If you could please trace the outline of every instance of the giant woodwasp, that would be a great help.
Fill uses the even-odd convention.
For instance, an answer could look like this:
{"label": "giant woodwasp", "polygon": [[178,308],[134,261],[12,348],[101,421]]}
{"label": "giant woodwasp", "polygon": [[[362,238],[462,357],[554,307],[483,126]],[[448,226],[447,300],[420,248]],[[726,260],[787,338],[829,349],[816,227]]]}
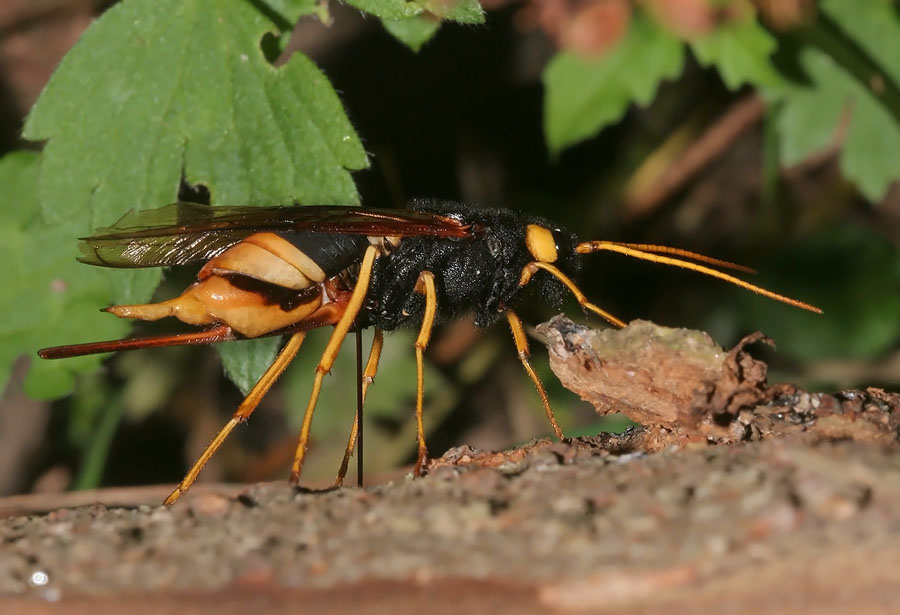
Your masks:
{"label": "giant woodwasp", "polygon": [[[167,266],[205,261],[194,283],[176,298],[153,304],[114,306],[104,309],[120,317],[153,320],[169,316],[204,328],[197,332],[53,347],[39,351],[41,358],[52,359],[129,349],[218,342],[275,335],[289,336],[279,355],[165,502],[171,504],[190,488],[200,471],[236,425],[246,420],[297,353],[307,331],[327,325],[335,327],[317,368],[293,463],[291,480],[299,481],[316,404],[324,375],[330,370],[349,331],[374,326],[375,336],[364,373],[363,394],[375,375],[385,331],[408,325],[420,328],[415,343],[417,370],[416,414],[418,453],[415,474],[423,472],[427,457],[423,421],[423,355],[435,323],[473,312],[476,326],[487,326],[506,318],[521,362],[535,386],[556,436],[564,438],[540,380],[530,364],[526,332],[513,307],[527,290],[536,290],[544,300],[556,305],[568,290],[583,308],[622,328],[625,323],[590,302],[572,280],[580,268],[580,255],[605,251],[700,272],[785,303],[819,313],[819,308],[772,292],[711,267],[753,271],[738,265],[672,247],[604,241],[581,242],[571,233],[543,219],[505,209],[481,209],[438,200],[414,200],[405,211],[338,206],[214,207],[185,202],[127,214],[116,224],[80,241],[82,263],[119,268]],[[356,423],[337,479],[340,484],[356,440]]]}

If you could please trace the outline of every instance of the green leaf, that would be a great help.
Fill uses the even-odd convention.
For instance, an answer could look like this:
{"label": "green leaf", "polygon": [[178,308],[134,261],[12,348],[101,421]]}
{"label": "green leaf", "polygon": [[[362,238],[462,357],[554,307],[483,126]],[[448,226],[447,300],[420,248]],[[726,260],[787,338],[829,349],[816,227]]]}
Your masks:
{"label": "green leaf", "polygon": [[398,0],[346,0],[349,5],[380,18],[385,28],[389,33],[411,49],[417,52],[427,41],[431,39],[440,27],[442,19],[465,24],[482,24],[485,20],[484,12],[478,0],[420,0],[416,1]]}
{"label": "green leaf", "polygon": [[228,378],[246,395],[257,381],[267,367],[272,364],[282,344],[282,337],[270,337],[222,343],[216,346],[223,363],[223,367]]}
{"label": "green leaf", "polygon": [[286,30],[290,31],[291,27],[300,17],[316,13],[319,11],[318,2],[315,0],[260,0],[260,4],[266,7],[272,11],[287,24]]}
{"label": "green leaf", "polygon": [[760,25],[753,16],[744,19],[731,22],[718,26],[708,34],[690,41],[691,50],[701,65],[715,67],[728,89],[735,90],[745,84],[751,84],[757,86],[776,86],[784,81],[772,64],[771,57],[777,46],[775,38]]}
{"label": "green leaf", "polygon": [[264,14],[281,30],[262,40],[261,46],[271,61],[277,58],[283,53],[291,38],[295,26],[300,18],[309,15],[316,15],[322,23],[327,24],[331,21],[327,2],[318,0],[259,0],[253,3],[255,8]]}
{"label": "green leaf", "polygon": [[549,150],[555,155],[563,148],[592,136],[608,125],[620,119],[632,102],[643,105],[650,102],[662,80],[676,77],[681,73],[684,57],[682,44],[672,35],[636,15],[627,35],[614,49],[597,59],[591,59],[567,52],[557,53],[544,70],[545,99],[544,126]]}
{"label": "green leaf", "polygon": [[39,217],[36,193],[39,158],[37,152],[27,151],[15,151],[0,158],[0,198],[2,202],[0,209],[0,219],[6,225],[27,226]]}
{"label": "green leaf", "polygon": [[896,82],[900,81],[900,19],[897,12],[896,3],[892,0],[870,0],[861,3],[854,0],[823,0],[820,5],[821,10],[829,16],[846,34],[851,40],[869,56]]}
{"label": "green leaf", "polygon": [[440,20],[429,14],[422,14],[412,18],[399,20],[383,19],[382,22],[386,30],[393,36],[412,50],[417,53],[437,32],[441,24]]}
{"label": "green leaf", "polygon": [[347,4],[367,13],[371,14],[382,19],[393,20],[400,20],[414,17],[422,13],[425,9],[417,2],[409,2],[405,0],[346,0]]}
{"label": "green leaf", "polygon": [[876,0],[861,4],[844,0],[831,0],[823,3],[823,9],[833,19],[815,24],[805,33],[809,46],[800,54],[799,61],[811,83],[781,88],[767,94],[770,98],[783,100],[784,114],[780,123],[783,158],[790,164],[800,162],[812,153],[823,149],[834,141],[839,123],[846,112],[849,119],[840,160],[843,171],[872,202],[882,200],[892,182],[900,179],[900,167],[895,163],[900,157],[900,69],[900,20],[891,2]]}
{"label": "green leaf", "polygon": [[[812,47],[803,50],[798,59],[811,83],[807,85],[792,85],[770,90],[765,94],[770,100],[783,102],[779,126],[782,158],[786,164],[797,164],[815,152],[823,150],[835,141],[839,124],[845,115],[849,119],[840,158],[841,168],[847,178],[856,183],[861,193],[874,202],[882,200],[892,182],[900,179],[900,167],[895,163],[900,157],[900,124],[897,117],[869,87],[820,49]],[[884,69],[892,74],[900,72],[900,58],[893,59]],[[873,25],[867,36],[873,36],[887,24]],[[900,38],[900,21],[895,16],[892,26]],[[859,19],[846,18],[859,26]]]}
{"label": "green leaf", "polygon": [[841,167],[846,176],[855,182],[861,193],[874,202],[881,201],[886,195],[891,184],[900,178],[900,169],[897,164],[900,159],[900,126],[890,114],[869,95],[858,97],[853,109],[853,113],[840,159]]}
{"label": "green leaf", "polygon": [[435,17],[466,24],[483,24],[485,19],[484,12],[478,0],[346,0],[348,4],[382,19],[391,20],[399,20],[413,18],[426,11]]}
{"label": "green leaf", "polygon": [[817,87],[797,87],[781,93],[785,98],[777,118],[779,132],[780,154],[783,163],[789,166],[799,163],[812,153],[826,148],[834,142],[838,123],[846,103],[846,81],[828,57],[814,50],[805,50],[800,56],[801,64],[806,68],[807,74],[816,80]]}
{"label": "green leaf", "polygon": [[485,20],[485,13],[478,0],[423,0],[423,5],[427,11],[434,15],[443,19],[453,21],[464,24],[483,24]]}
{"label": "green leaf", "polygon": [[[279,31],[277,24],[245,0],[127,0],[112,7],[89,28],[59,66],[27,119],[24,134],[28,139],[47,140],[40,171],[40,201],[46,220],[68,230],[58,240],[74,251],[74,237],[98,226],[109,225],[129,210],[161,206],[175,200],[181,178],[208,186],[214,204],[358,203],[359,198],[349,171],[367,166],[366,154],[328,80],[308,58],[297,53],[281,68],[269,65],[259,44],[266,34]],[[148,301],[160,277],[159,270],[109,272],[114,301],[121,303]],[[267,6],[291,17],[310,8],[307,2],[270,2]],[[237,367],[245,360],[227,345],[219,346],[224,362]],[[259,362],[255,370],[235,367],[234,374],[254,372],[262,373],[266,366]],[[93,308],[107,303],[105,296]]]}
{"label": "green leaf", "polygon": [[0,159],[0,258],[4,264],[0,271],[0,286],[5,290],[0,297],[0,308],[4,316],[0,326],[0,382],[7,383],[13,362],[23,355],[30,358],[31,366],[25,381],[25,390],[33,397],[46,399],[62,396],[72,390],[75,374],[94,371],[104,357],[93,356],[51,361],[38,359],[34,353],[40,348],[55,345],[121,337],[126,327],[123,322],[97,310],[109,303],[108,287],[100,271],[77,263],[74,237],[87,230],[85,225],[47,225],[40,217],[37,198],[37,181],[40,157],[32,152],[16,152]]}
{"label": "green leaf", "polygon": [[[259,46],[262,36],[277,26],[244,0],[131,0],[115,5],[93,24],[61,63],[27,119],[24,134],[29,139],[48,139],[41,171],[41,204],[48,221],[59,223],[87,219],[91,227],[110,224],[131,208],[156,207],[174,200],[182,173],[189,182],[207,184],[215,204],[264,204],[328,202],[355,204],[359,198],[348,170],[366,167],[366,155],[326,77],[305,57],[296,53],[287,64],[277,69],[267,62]],[[140,301],[148,299],[158,277],[145,278],[114,298],[118,301]],[[131,272],[115,272],[118,280],[137,275]]]}

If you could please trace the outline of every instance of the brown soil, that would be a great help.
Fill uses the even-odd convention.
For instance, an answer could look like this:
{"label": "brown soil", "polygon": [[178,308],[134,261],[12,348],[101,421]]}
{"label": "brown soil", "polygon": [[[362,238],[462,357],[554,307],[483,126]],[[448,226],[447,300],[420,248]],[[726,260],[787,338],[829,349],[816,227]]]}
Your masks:
{"label": "brown soil", "polygon": [[[460,612],[591,613],[897,613],[900,596],[900,460],[897,443],[900,396],[873,389],[826,395],[764,385],[765,366],[747,355],[744,342],[729,353],[708,345],[693,332],[627,329],[603,340],[620,346],[620,352],[605,354],[596,333],[565,321],[553,321],[543,328],[560,378],[605,412],[629,410],[646,425],[621,434],[559,442],[538,441],[518,449],[491,454],[460,446],[433,462],[428,476],[361,489],[310,491],[272,482],[249,487],[194,490],[170,509],[156,505],[164,491],[111,492],[108,499],[128,506],[89,505],[51,510],[54,502],[23,499],[0,501],[0,592],[10,612],[165,612],[272,613],[290,610],[345,612],[362,605],[367,613],[456,613]],[[639,373],[637,364],[657,367]]]}

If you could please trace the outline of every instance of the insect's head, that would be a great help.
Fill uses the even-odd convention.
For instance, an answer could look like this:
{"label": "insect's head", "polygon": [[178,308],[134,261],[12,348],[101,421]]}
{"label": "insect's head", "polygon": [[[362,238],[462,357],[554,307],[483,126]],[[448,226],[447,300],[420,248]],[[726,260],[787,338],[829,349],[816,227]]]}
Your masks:
{"label": "insect's head", "polygon": [[578,241],[575,235],[563,228],[539,223],[528,223],[525,228],[525,244],[532,261],[553,265],[570,277],[577,275],[581,267],[581,260],[576,248]]}
{"label": "insect's head", "polygon": [[[548,271],[533,278],[530,284],[538,286],[537,290],[546,302],[555,306],[559,306],[566,291],[566,286],[556,274],[549,271],[561,272],[565,277],[576,277],[581,267],[580,255],[576,251],[577,238],[568,230],[552,225],[541,220],[528,223],[525,227],[525,244],[531,263]],[[523,274],[529,278],[530,274]]]}

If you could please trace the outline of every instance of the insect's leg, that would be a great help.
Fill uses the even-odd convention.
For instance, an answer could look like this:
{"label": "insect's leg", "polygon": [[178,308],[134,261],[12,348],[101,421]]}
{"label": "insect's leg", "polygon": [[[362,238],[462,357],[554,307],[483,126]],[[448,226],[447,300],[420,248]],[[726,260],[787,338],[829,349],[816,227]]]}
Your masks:
{"label": "insect's leg", "polygon": [[[376,374],[383,344],[383,331],[376,327],[374,331],[374,335],[370,352],[362,378],[362,396],[364,404],[369,385],[373,382]],[[354,421],[339,471],[334,483],[336,487],[342,486],[345,477],[349,466],[349,459],[356,445],[357,436],[359,425],[357,415]]]}
{"label": "insect's leg", "polygon": [[360,268],[355,287],[346,305],[345,311],[337,323],[328,343],[317,366],[311,395],[305,412],[298,444],[292,468],[290,480],[295,484],[299,481],[308,441],[310,428],[312,419],[324,376],[332,367],[342,343],[361,308],[367,292],[375,259],[378,255],[378,249],[374,246],[369,246],[366,250]]}
{"label": "insect's leg", "polygon": [[205,465],[218,449],[235,426],[247,420],[264,396],[296,355],[305,336],[305,332],[293,333],[275,360],[258,381],[228,422],[220,431],[206,448],[175,490],[165,499],[164,504],[168,506],[172,504],[188,491]]}
{"label": "insect's leg", "polygon": [[420,331],[415,343],[417,370],[417,385],[416,408],[417,433],[418,451],[414,474],[419,477],[424,470],[427,463],[427,452],[423,421],[424,381],[424,351],[429,342],[436,314],[437,300],[433,272],[425,271],[420,274],[414,290],[425,295],[425,310]]}
{"label": "insect's leg", "polygon": [[572,280],[552,264],[539,261],[533,261],[524,267],[520,278],[519,285],[523,287],[528,284],[532,276],[536,273],[538,269],[543,269],[547,271],[565,285],[575,297],[581,307],[595,313],[617,327],[624,328],[626,323],[592,303],[588,301],[588,299]]}
{"label": "insect's leg", "polygon": [[509,310],[506,314],[520,361],[536,387],[547,416],[557,438],[560,440],[564,440],[564,435],[556,420],[555,416],[542,383],[530,364],[528,359],[530,352],[524,328],[520,319],[513,311]]}
{"label": "insect's leg", "polygon": [[362,332],[360,328],[355,331],[356,384],[357,400],[355,418],[353,423],[356,427],[358,433],[357,440],[357,487],[363,487],[364,479],[364,408],[362,374]]}

